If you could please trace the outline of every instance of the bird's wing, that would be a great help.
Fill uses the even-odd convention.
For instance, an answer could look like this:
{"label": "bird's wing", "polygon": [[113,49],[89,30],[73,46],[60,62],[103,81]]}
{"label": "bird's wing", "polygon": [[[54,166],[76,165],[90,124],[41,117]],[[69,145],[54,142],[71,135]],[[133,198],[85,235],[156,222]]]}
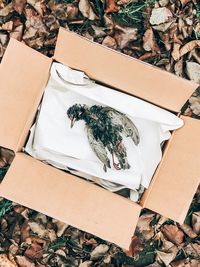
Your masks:
{"label": "bird's wing", "polygon": [[107,152],[103,144],[100,140],[97,141],[94,137],[92,130],[90,127],[86,126],[87,134],[88,139],[91,147],[94,152],[99,159],[104,165],[105,166],[109,168],[111,167],[110,165],[110,161],[107,155]]}
{"label": "bird's wing", "polygon": [[111,120],[114,125],[122,125],[123,127],[123,134],[127,136],[125,137],[131,137],[136,146],[137,145],[138,145],[140,141],[139,133],[137,128],[133,122],[124,114],[110,107],[106,107],[104,108]]}

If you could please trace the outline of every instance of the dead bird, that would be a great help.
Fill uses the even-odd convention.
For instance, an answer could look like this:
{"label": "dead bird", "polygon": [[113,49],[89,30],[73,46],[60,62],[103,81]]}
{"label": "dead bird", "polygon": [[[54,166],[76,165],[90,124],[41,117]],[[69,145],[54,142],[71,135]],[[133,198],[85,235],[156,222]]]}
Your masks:
{"label": "dead bird", "polygon": [[[119,170],[121,169],[125,170],[131,167],[128,162],[126,148],[123,142],[123,135],[127,137],[131,137],[136,146],[140,141],[139,134],[138,130],[132,121],[124,114],[110,107],[105,107],[98,105],[94,105],[90,107],[86,105],[75,104],[67,110],[67,114],[71,122],[71,129],[75,122],[80,120],[84,120],[86,124],[87,136],[91,147],[94,152],[99,159],[103,164],[103,168],[106,173],[107,168],[111,168],[110,160],[108,156],[108,152],[110,152],[112,159],[112,163],[115,169]],[[117,164],[115,161],[115,156],[119,162]]]}

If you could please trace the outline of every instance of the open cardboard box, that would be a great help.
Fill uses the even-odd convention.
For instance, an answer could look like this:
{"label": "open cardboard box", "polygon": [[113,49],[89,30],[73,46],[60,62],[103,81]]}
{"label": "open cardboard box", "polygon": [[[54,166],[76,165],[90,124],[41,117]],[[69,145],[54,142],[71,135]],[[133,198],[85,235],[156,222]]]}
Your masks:
{"label": "open cardboard box", "polygon": [[90,77],[124,92],[136,96],[177,114],[198,85],[168,73],[90,41],[73,33],[60,29],[55,52],[53,59],[48,58],[14,39],[11,39],[0,67],[0,78],[1,82],[0,93],[1,104],[0,109],[0,145],[14,151],[15,157],[8,172],[0,186],[0,195],[4,197],[58,219],[83,230],[94,234],[127,249],[130,243],[141,209],[145,207],[183,224],[183,222],[200,180],[200,159],[199,155],[200,147],[199,139],[200,133],[200,124],[197,120],[182,116],[184,127],[173,132],[172,136],[165,148],[163,158],[148,189],[143,196],[140,205],[77,177],[45,164],[23,153],[22,149],[25,143],[35,116],[49,77],[49,71],[53,60],[60,62],[76,69],[82,70]]}

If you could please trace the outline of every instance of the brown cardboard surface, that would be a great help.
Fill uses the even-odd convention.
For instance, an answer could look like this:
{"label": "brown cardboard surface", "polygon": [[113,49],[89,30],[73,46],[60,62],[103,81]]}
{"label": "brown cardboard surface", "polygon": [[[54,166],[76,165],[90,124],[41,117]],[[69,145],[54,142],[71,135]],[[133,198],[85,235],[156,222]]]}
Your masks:
{"label": "brown cardboard surface", "polygon": [[127,199],[88,182],[79,178],[58,170],[26,155],[18,152],[9,170],[0,187],[0,195],[21,204],[36,210],[74,226],[80,229],[94,234],[104,239],[115,243],[124,248],[128,249],[140,213],[141,207],[133,202]]}
{"label": "brown cardboard surface", "polygon": [[186,216],[193,197],[200,182],[200,159],[199,155],[200,147],[199,139],[200,133],[200,121],[187,117],[181,116],[185,123],[183,127],[173,132],[172,136],[167,146],[161,163],[158,168],[149,188],[144,196],[143,203],[144,201],[144,207],[148,208],[178,222],[183,223]]}
{"label": "brown cardboard surface", "polygon": [[64,30],[62,27],[59,32],[55,53],[55,59],[73,68],[81,70],[88,74],[92,78],[129,93],[167,109],[178,112],[193,92],[198,86],[197,84],[187,81],[165,71],[163,71],[150,65],[122,54],[103,46],[90,41],[74,33]]}
{"label": "brown cardboard surface", "polygon": [[1,83],[0,88],[0,104],[1,108],[0,117],[1,124],[0,125],[0,145],[13,150],[16,151],[21,149],[30,128],[43,92],[45,86],[48,78],[50,65],[52,60],[19,42],[13,39],[11,39],[2,61],[1,67],[0,78]]}

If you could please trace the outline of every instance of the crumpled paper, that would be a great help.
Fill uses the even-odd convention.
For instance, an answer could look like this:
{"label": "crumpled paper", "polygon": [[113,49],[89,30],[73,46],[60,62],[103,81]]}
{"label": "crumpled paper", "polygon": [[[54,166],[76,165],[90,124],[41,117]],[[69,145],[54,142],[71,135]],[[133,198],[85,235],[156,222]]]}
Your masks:
{"label": "crumpled paper", "polygon": [[[90,80],[83,72],[72,69],[59,63],[53,63],[50,78],[46,88],[38,116],[35,124],[32,128],[30,137],[25,147],[25,151],[34,157],[46,161],[58,168],[66,170],[94,181],[113,192],[123,188],[128,188],[132,190],[132,199],[137,200],[138,196],[137,190],[142,187],[147,188],[150,182],[154,172],[161,159],[162,155],[161,144],[171,136],[170,131],[178,128],[183,125],[183,121],[172,113],[137,98],[98,84]],[[124,142],[127,149],[128,160],[131,168],[127,170],[117,170],[113,168],[108,169],[106,173],[103,169],[103,165],[96,156],[90,146],[87,137],[85,129],[85,121],[77,121],[71,130],[70,125],[70,121],[66,113],[69,107],[76,103],[85,104],[89,106],[96,105],[109,106],[117,110],[126,114],[134,123],[139,130],[140,138],[140,142],[137,147],[130,138],[124,138]]]}

